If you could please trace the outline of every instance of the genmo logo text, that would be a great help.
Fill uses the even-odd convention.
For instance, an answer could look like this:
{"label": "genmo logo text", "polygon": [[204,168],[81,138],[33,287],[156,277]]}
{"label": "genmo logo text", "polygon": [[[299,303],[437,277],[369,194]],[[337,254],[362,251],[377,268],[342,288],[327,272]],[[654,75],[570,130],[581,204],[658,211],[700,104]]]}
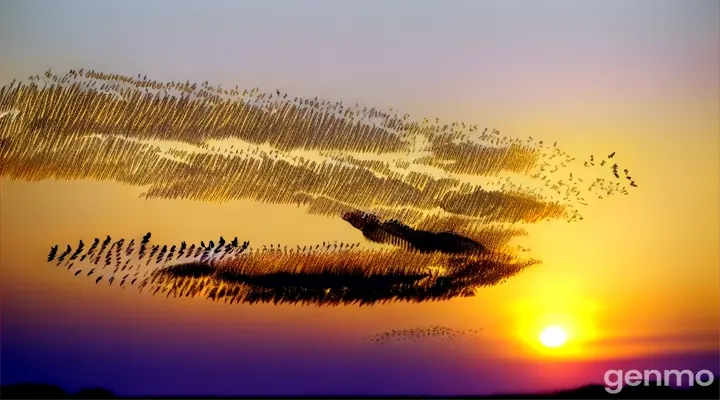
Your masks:
{"label": "genmo logo text", "polygon": [[622,390],[624,386],[649,386],[653,385],[658,386],[691,386],[695,385],[704,386],[710,386],[714,381],[714,374],[708,370],[702,370],[695,372],[688,370],[666,370],[662,371],[656,370],[646,370],[642,371],[636,370],[607,370],[604,375],[605,388],[608,393],[613,394],[617,394]]}

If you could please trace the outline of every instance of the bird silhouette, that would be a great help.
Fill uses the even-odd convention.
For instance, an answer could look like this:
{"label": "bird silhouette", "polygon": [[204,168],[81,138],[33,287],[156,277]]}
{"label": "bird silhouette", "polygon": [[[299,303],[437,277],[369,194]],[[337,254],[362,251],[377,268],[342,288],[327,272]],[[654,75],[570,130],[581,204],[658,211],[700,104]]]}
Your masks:
{"label": "bird silhouette", "polygon": [[47,262],[51,262],[55,257],[58,249],[58,245],[53,245],[55,246],[52,246],[50,251],[48,255]]}

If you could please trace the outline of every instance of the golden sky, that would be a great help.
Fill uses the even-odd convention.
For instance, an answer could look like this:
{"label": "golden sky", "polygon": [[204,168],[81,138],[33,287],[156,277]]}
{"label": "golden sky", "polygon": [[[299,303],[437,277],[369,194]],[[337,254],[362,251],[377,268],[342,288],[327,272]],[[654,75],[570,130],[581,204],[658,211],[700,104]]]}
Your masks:
{"label": "golden sky", "polygon": [[[530,233],[511,242],[531,249],[530,256],[542,261],[497,286],[478,289],[475,297],[425,304],[393,304],[367,308],[221,305],[202,300],[164,300],[116,288],[98,287],[44,263],[49,246],[90,242],[95,237],[138,238],[150,230],[156,243],[197,243],[222,236],[259,243],[312,244],[325,241],[364,242],[362,234],[338,217],[308,214],[304,206],[237,200],[223,202],[138,197],[149,188],[109,181],[75,180],[30,182],[3,177],[0,204],[0,269],[4,324],[15,323],[15,336],[61,326],[60,315],[77,326],[93,324],[80,315],[94,315],[101,327],[131,332],[149,320],[166,327],[145,327],[156,340],[171,326],[211,327],[222,343],[261,329],[286,341],[291,330],[298,343],[327,343],[331,346],[364,348],[358,335],[439,323],[458,329],[484,328],[482,338],[458,352],[469,359],[600,360],[694,351],[717,351],[720,320],[720,157],[720,78],[720,48],[716,5],[667,1],[653,8],[650,2],[628,5],[627,16],[614,21],[619,2],[596,9],[555,3],[557,13],[574,13],[583,24],[519,16],[509,5],[457,3],[445,10],[436,4],[391,24],[389,15],[405,15],[391,7],[385,16],[363,11],[355,20],[342,6],[327,6],[328,17],[293,18],[259,5],[242,7],[223,2],[214,13],[189,2],[179,9],[175,24],[157,8],[138,16],[118,5],[57,8],[63,16],[31,32],[24,26],[52,14],[49,2],[7,2],[16,22],[8,23],[0,15],[0,37],[24,38],[1,42],[3,58],[11,61],[0,70],[0,84],[42,73],[51,67],[58,75],[79,67],[132,76],[147,73],[152,79],[203,82],[274,92],[275,86],[295,96],[395,108],[417,120],[428,117],[498,129],[504,135],[553,142],[578,160],[565,172],[585,173],[582,164],[592,154],[601,159],[614,150],[619,164],[629,167],[639,186],[626,196],[613,196],[581,207],[582,221],[559,220],[520,225]],[[258,21],[290,20],[281,30],[307,30],[304,51],[296,48],[305,42],[254,21],[235,27],[217,22],[207,32],[191,34],[180,28],[182,18],[248,13],[252,7]],[[570,336],[566,347],[543,349],[536,338],[549,325],[561,325]],[[508,22],[505,34],[472,23],[470,16],[486,12]],[[260,37],[241,51],[232,50],[236,38],[253,33]],[[413,18],[436,22],[431,36]],[[116,15],[117,21],[97,22],[104,13]],[[116,320],[102,315],[125,315],[122,329]],[[195,337],[186,332],[180,341],[191,344]],[[320,48],[339,48],[333,58]],[[129,33],[122,26],[133,23],[136,27]]]}

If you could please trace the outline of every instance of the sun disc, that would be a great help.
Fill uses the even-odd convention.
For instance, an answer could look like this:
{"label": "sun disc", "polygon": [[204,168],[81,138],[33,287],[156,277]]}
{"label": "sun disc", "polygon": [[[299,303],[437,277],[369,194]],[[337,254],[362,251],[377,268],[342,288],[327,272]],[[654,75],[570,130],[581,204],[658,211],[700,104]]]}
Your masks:
{"label": "sun disc", "polygon": [[563,329],[557,326],[550,326],[543,330],[540,336],[540,341],[544,346],[552,348],[562,346],[567,339],[567,335]]}

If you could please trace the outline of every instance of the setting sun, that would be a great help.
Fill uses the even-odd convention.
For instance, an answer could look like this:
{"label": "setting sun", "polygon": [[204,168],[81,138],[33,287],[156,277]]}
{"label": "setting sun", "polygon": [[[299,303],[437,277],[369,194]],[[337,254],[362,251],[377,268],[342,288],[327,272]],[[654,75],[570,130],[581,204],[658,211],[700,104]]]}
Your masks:
{"label": "setting sun", "polygon": [[566,332],[561,328],[557,326],[550,326],[543,330],[540,336],[540,341],[544,346],[552,348],[562,346],[565,342],[567,338]]}

